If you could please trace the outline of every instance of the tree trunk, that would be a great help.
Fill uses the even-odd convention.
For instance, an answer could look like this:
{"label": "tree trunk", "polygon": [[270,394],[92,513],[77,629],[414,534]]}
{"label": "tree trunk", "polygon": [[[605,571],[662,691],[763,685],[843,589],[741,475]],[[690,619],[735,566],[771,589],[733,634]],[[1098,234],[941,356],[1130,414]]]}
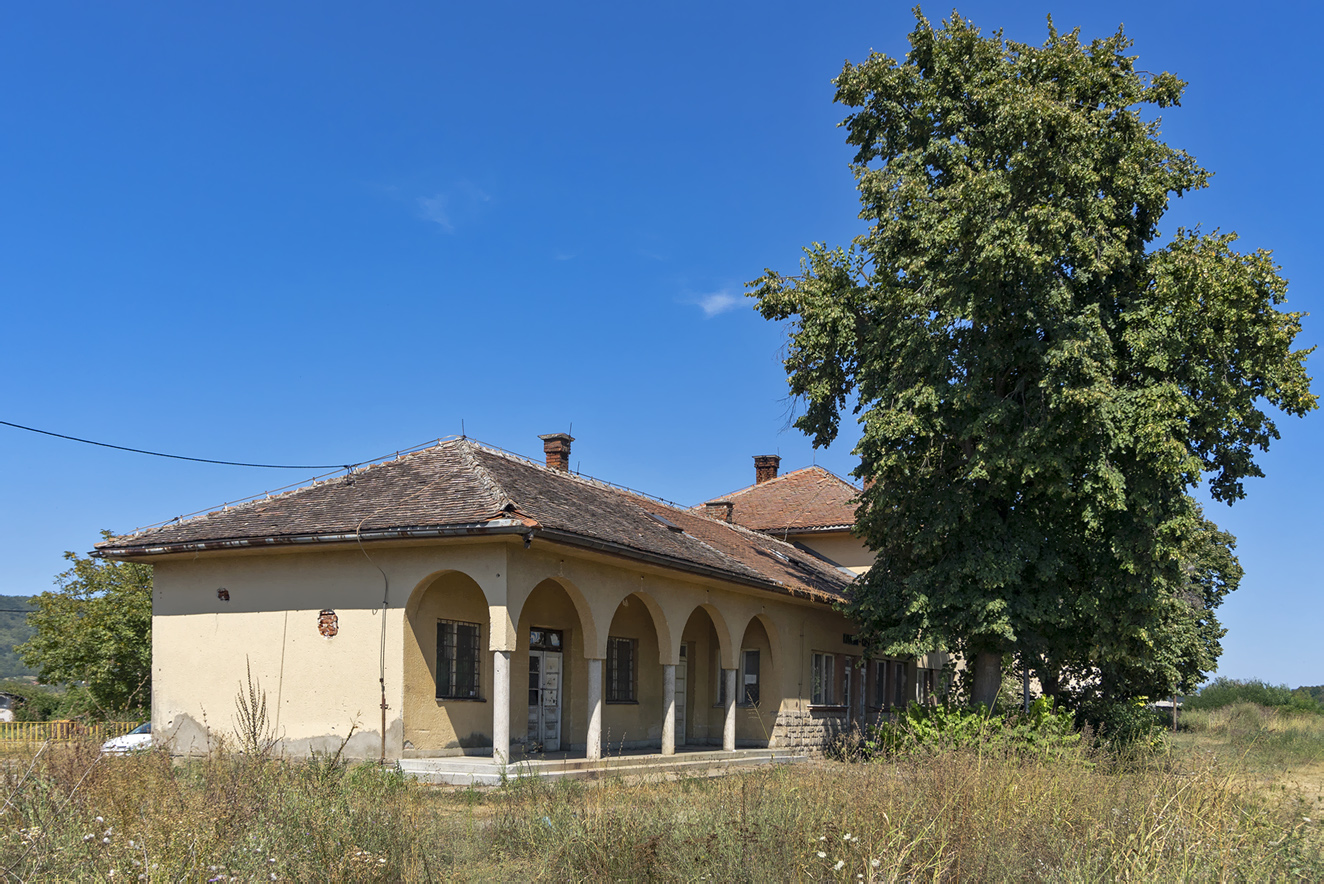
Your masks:
{"label": "tree trunk", "polygon": [[1040,683],[1044,696],[1048,697],[1054,704],[1061,687],[1059,673],[1057,669],[1045,664],[1036,668],[1036,673]]}
{"label": "tree trunk", "polygon": [[972,697],[974,703],[985,707],[991,711],[996,700],[1001,684],[1001,671],[1002,657],[999,653],[984,651],[977,654],[974,661],[974,678]]}

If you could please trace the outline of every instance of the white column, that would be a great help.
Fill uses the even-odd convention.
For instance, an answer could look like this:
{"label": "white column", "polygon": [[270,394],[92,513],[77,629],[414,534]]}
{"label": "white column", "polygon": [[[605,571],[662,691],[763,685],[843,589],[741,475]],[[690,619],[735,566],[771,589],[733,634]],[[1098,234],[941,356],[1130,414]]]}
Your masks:
{"label": "white column", "polygon": [[600,760],[602,751],[602,714],[603,704],[602,697],[604,660],[600,659],[588,659],[588,680],[587,689],[588,725],[586,743],[586,758],[593,761]]}
{"label": "white column", "polygon": [[862,731],[868,724],[867,700],[868,664],[867,659],[862,656],[859,660],[860,665],[857,671],[857,676],[859,684],[857,711],[857,721]]}
{"label": "white column", "polygon": [[723,737],[723,749],[728,751],[735,750],[737,670],[733,669],[723,669],[723,675],[725,686],[725,715]]}
{"label": "white column", "polygon": [[511,651],[493,651],[493,758],[496,763],[504,765],[510,761],[510,673]]}
{"label": "white column", "polygon": [[664,691],[663,700],[664,714],[662,728],[661,755],[675,755],[675,733],[676,711],[675,680],[676,664],[663,664],[663,683]]}

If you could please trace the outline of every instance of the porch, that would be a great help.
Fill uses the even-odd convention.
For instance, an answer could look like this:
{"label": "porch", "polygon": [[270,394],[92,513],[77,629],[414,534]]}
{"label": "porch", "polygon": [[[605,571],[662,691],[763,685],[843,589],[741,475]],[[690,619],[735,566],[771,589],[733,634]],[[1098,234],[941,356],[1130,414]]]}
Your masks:
{"label": "porch", "polygon": [[716,776],[763,765],[795,763],[807,760],[809,756],[798,751],[759,748],[724,750],[707,747],[678,747],[674,754],[663,755],[649,749],[627,750],[607,757],[588,759],[582,753],[558,752],[517,760],[505,765],[489,756],[460,756],[429,758],[406,758],[399,761],[399,769],[410,777],[426,783],[465,786],[491,786],[520,777],[590,780],[611,778],[667,779]]}

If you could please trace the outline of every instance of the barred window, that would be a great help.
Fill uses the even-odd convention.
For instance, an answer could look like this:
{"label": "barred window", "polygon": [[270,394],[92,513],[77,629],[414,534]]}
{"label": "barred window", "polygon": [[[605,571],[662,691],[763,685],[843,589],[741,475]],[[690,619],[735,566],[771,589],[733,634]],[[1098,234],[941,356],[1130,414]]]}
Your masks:
{"label": "barred window", "polygon": [[635,687],[635,662],[636,640],[631,638],[608,637],[606,666],[607,670],[606,702],[634,702],[636,698]]}
{"label": "barred window", "polygon": [[478,699],[480,680],[480,624],[439,619],[437,635],[437,668],[436,699]]}

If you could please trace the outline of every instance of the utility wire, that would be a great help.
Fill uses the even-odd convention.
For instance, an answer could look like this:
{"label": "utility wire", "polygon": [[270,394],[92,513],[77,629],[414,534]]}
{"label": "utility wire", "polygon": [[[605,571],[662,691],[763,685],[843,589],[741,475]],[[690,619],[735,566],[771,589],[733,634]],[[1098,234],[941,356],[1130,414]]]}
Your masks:
{"label": "utility wire", "polygon": [[166,458],[195,462],[243,467],[278,469],[349,469],[360,464],[315,465],[281,465],[261,463],[232,462],[177,455],[115,445],[52,432],[0,420],[0,424],[27,431],[72,441],[118,450]]}

